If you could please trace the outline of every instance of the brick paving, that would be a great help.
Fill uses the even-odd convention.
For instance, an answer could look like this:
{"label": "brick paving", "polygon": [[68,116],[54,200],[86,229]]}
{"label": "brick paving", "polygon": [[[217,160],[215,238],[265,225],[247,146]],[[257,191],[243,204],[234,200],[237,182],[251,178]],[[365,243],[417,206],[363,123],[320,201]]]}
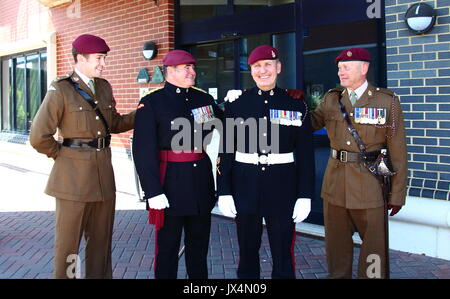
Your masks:
{"label": "brick paving", "polygon": [[[45,211],[39,212],[0,212],[0,278],[52,278],[53,264],[54,212]],[[147,224],[147,212],[142,210],[121,210],[116,212],[116,218],[113,239],[113,249],[112,253],[114,278],[143,279],[153,278],[154,242],[154,234],[153,227]],[[208,257],[209,277],[213,279],[235,279],[238,257],[238,247],[234,221],[223,217],[213,216],[212,221],[210,247]],[[450,278],[450,261],[409,253],[391,250],[391,278],[403,279],[408,278],[424,278],[428,279]],[[324,244],[323,240],[298,234],[295,245],[296,276],[300,279],[317,279],[326,278],[327,272]],[[262,246],[260,251],[261,261],[261,278],[270,278],[271,259],[267,236],[264,231]],[[179,261],[179,278],[186,278],[184,256]],[[84,243],[82,243],[80,253],[82,263],[84,263]],[[354,270],[356,270],[356,259],[359,249],[355,248]]]}
{"label": "brick paving", "polygon": [[[52,278],[53,266],[54,218],[54,199],[43,193],[53,161],[37,153],[27,145],[0,141],[0,244],[0,278]],[[113,157],[113,164],[116,171],[117,200],[112,252],[113,278],[149,279],[154,277],[153,266],[155,244],[153,227],[147,224],[147,213],[144,209],[144,204],[137,199],[134,181],[134,169],[128,158],[117,158]],[[210,248],[208,256],[209,277],[217,279],[235,279],[238,257],[238,245],[234,221],[223,217],[213,216],[211,229]],[[391,250],[391,277],[400,279],[409,278],[450,278],[450,261],[421,255]],[[323,240],[304,235],[298,233],[295,248],[296,278],[321,279],[327,276],[326,258]],[[261,258],[261,278],[270,278],[271,266],[271,257],[267,236],[264,232],[260,254]],[[179,261],[179,278],[186,278],[184,256]],[[355,247],[354,272],[356,272],[357,257],[360,248]],[[80,248],[80,260],[84,263],[84,242]]]}

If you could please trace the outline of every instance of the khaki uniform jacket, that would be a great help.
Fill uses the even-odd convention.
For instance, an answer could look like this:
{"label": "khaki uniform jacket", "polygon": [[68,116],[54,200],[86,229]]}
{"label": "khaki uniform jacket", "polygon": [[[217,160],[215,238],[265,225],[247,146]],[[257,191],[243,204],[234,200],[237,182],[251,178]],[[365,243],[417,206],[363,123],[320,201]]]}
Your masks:
{"label": "khaki uniform jacket", "polygon": [[108,81],[100,78],[94,78],[95,92],[95,97],[88,87],[74,71],[66,76],[54,80],[50,86],[44,99],[32,123],[30,134],[30,144],[39,152],[45,154],[55,160],[45,191],[49,195],[57,198],[85,202],[93,202],[115,199],[115,182],[111,159],[111,147],[99,150],[92,148],[72,148],[63,146],[55,140],[54,135],[58,129],[60,135],[64,138],[76,138],[91,139],[106,136],[107,132],[101,120],[97,118],[95,111],[75,89],[73,85],[67,79],[78,82],[79,87],[90,94],[94,101],[98,101],[98,105],[109,126],[112,133],[119,133],[133,129],[135,111],[125,115],[120,115],[116,110],[111,86]]}
{"label": "khaki uniform jacket", "polygon": [[[390,197],[390,204],[397,205],[404,205],[406,193],[407,173],[407,153],[405,132],[401,107],[397,95],[386,89],[376,88],[369,84],[368,88],[356,103],[354,107],[381,108],[386,109],[387,120],[384,125],[365,124],[355,123],[354,116],[354,108],[351,104],[347,90],[339,88],[332,89],[325,95],[323,101],[312,113],[312,124],[314,130],[318,130],[326,126],[331,148],[338,150],[345,150],[351,152],[360,152],[354,139],[348,130],[348,126],[341,113],[338,101],[340,95],[342,96],[341,100],[349,114],[355,128],[365,144],[367,152],[375,151],[383,148],[387,148],[393,168],[397,173],[392,180],[392,193]],[[332,204],[350,209],[363,209],[380,207],[384,204],[380,185],[375,176],[371,174],[363,164],[352,162],[344,163],[330,157],[326,169],[323,182],[321,196]]]}

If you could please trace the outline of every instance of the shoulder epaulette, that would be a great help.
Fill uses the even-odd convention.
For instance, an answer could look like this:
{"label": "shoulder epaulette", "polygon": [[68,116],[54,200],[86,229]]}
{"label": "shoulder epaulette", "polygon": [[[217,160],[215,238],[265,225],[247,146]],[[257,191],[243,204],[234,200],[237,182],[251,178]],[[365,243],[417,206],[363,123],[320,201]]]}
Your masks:
{"label": "shoulder epaulette", "polygon": [[329,90],[328,89],[328,93],[335,92],[341,93],[346,89],[339,87],[335,87],[337,88],[333,88]]}
{"label": "shoulder epaulette", "polygon": [[196,90],[200,91],[204,93],[208,93],[206,91],[200,88],[193,86],[190,87]]}
{"label": "shoulder epaulette", "polygon": [[388,89],[384,88],[377,87],[376,86],[375,91],[380,92],[386,94],[390,96],[396,96],[395,92],[392,91]]}
{"label": "shoulder epaulette", "polygon": [[58,77],[53,80],[53,82],[59,82],[63,80],[65,80],[71,77],[71,74],[66,74],[66,75]]}
{"label": "shoulder epaulette", "polygon": [[164,88],[165,87],[157,87],[159,88],[155,88],[151,90],[149,90],[142,95],[142,98],[150,94],[160,90]]}

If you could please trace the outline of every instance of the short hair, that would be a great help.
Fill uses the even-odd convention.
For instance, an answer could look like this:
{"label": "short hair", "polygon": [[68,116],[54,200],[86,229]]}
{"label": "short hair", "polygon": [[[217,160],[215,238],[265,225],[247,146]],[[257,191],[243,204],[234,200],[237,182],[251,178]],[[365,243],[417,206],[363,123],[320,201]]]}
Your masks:
{"label": "short hair", "polygon": [[[89,54],[85,53],[82,53],[77,50],[74,48],[72,48],[72,53],[75,63],[79,62],[78,61],[77,56],[78,54],[83,55],[86,59]],[[107,54],[106,50],[105,52],[99,52],[102,54]]]}

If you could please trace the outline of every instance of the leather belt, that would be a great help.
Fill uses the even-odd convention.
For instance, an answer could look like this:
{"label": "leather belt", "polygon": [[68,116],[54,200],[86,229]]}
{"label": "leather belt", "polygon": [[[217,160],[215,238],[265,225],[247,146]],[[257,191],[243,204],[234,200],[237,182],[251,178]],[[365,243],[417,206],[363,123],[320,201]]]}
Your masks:
{"label": "leather belt", "polygon": [[352,162],[357,162],[374,161],[381,152],[381,150],[377,151],[363,153],[359,152],[350,152],[343,150],[341,150],[331,149],[331,154],[330,156],[334,159],[336,159],[343,163]]}
{"label": "leather belt", "polygon": [[270,165],[278,164],[293,163],[294,161],[294,156],[293,152],[287,153],[276,154],[270,153],[266,155],[258,155],[258,153],[254,153],[252,154],[239,152],[237,151],[235,155],[235,160],[242,163],[254,164],[255,165],[261,164]]}
{"label": "leather belt", "polygon": [[88,148],[105,149],[103,148],[109,147],[111,139],[111,135],[107,135],[109,136],[98,138],[90,139],[68,138],[64,138],[63,141],[62,145],[67,147],[76,148]]}

